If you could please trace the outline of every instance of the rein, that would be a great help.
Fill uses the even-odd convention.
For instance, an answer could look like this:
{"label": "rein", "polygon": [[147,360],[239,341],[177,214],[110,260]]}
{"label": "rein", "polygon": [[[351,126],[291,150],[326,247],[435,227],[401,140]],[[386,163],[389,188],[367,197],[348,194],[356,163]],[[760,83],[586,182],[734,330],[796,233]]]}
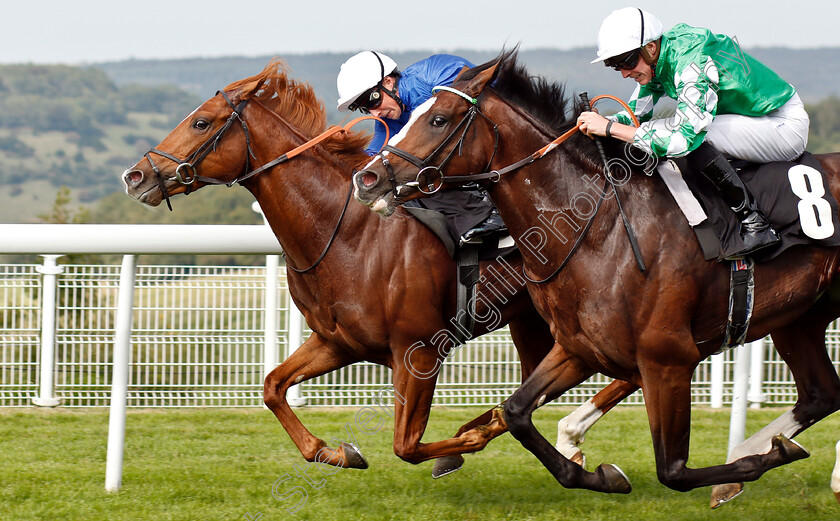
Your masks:
{"label": "rein", "polygon": [[[466,115],[450,134],[425,160],[421,160],[407,152],[388,145],[384,146],[382,151],[389,151],[420,168],[414,182],[406,182],[404,186],[417,188],[420,192],[429,195],[439,191],[444,183],[455,183],[460,184],[477,181],[498,182],[502,176],[532,163],[542,158],[566,141],[580,129],[581,123],[575,126],[530,155],[512,164],[497,170],[489,170],[498,148],[499,134],[497,125],[479,110],[478,99],[450,87],[436,87],[432,90],[445,90],[458,95],[468,101],[471,105]],[[455,149],[463,146],[463,141],[467,130],[474,120],[476,112],[493,124],[495,136],[493,152],[484,173],[455,176],[443,176],[442,168],[451,157]],[[540,284],[553,279],[568,263],[579,248],[591,227],[606,195],[607,187],[611,185],[638,266],[641,271],[646,269],[634,234],[618,197],[617,189],[609,168],[609,162],[604,151],[602,143],[595,139],[604,164],[605,172],[605,184],[592,215],[563,261],[549,276],[541,279],[535,279],[529,276],[523,263],[523,276],[530,282]],[[464,124],[465,126],[457,145],[439,166],[433,168],[426,165],[449,141]],[[618,97],[610,95],[599,95],[590,102],[584,91],[580,98],[590,107],[594,107],[595,103],[602,99],[611,99],[621,103],[638,128],[639,121],[628,105]],[[395,197],[399,199],[399,191],[393,170],[387,159],[382,157],[383,164],[388,172]],[[439,172],[439,182],[435,187],[435,181],[429,181],[427,169]],[[423,177],[428,191],[424,191],[421,176]]]}
{"label": "rein", "polygon": [[[159,187],[170,211],[172,211],[169,195],[165,185],[166,181],[175,180],[186,187],[185,195],[189,194],[195,181],[211,185],[225,185],[229,187],[237,183],[241,183],[294,157],[338,133],[348,131],[354,126],[364,120],[377,120],[385,126],[386,143],[390,136],[388,128],[380,118],[370,115],[362,116],[354,119],[342,127],[336,126],[330,128],[294,149],[259,167],[250,171],[250,157],[257,159],[251,148],[250,133],[242,112],[250,99],[245,99],[235,106],[224,91],[218,91],[232,109],[232,113],[223,125],[191,154],[187,158],[181,159],[167,152],[152,147],[145,155],[156,175]],[[239,121],[245,135],[247,151],[245,161],[245,174],[236,177],[230,181],[222,181],[217,178],[202,176],[197,173],[197,165],[215,150],[219,142],[235,120]],[[152,158],[152,153],[178,163],[174,176],[165,179]],[[188,175],[183,175],[182,170],[190,171]]]}
{"label": "rein", "polygon": [[[236,183],[240,183],[291,159],[338,133],[348,131],[357,124],[366,120],[375,120],[385,125],[386,141],[390,138],[388,127],[380,118],[370,115],[357,117],[342,127],[334,126],[279,157],[249,172],[251,156],[256,159],[251,147],[250,134],[242,112],[250,99],[243,100],[235,106],[224,91],[219,91],[233,111],[221,128],[185,159],[181,159],[167,152],[154,148],[150,149],[145,155],[157,177],[159,187],[166,201],[170,211],[172,211],[169,195],[165,185],[166,181],[176,180],[187,188],[186,194],[189,194],[191,185],[197,181],[207,184],[231,186]],[[218,143],[236,119],[240,121],[245,136],[247,151],[246,156],[245,173],[228,182],[209,177],[198,175],[196,167],[211,152],[215,151]],[[297,273],[302,274],[311,271],[321,263],[337,236],[347,210],[353,191],[352,182],[336,226],[324,249],[316,261],[306,269],[298,269],[290,264],[284,251],[282,253],[288,268]],[[178,163],[174,176],[164,180],[160,170],[151,158],[152,153]],[[184,177],[181,170],[190,170],[191,176]]]}
{"label": "rein", "polygon": [[312,265],[305,269],[298,269],[291,265],[287,259],[285,251],[282,252],[282,256],[286,262],[287,267],[293,271],[300,274],[307,273],[319,265],[326,255],[332,244],[337,236],[344,217],[347,210],[354,187],[353,183],[351,182],[350,190],[348,192],[343,208],[333,232],[324,249],[319,257]]}

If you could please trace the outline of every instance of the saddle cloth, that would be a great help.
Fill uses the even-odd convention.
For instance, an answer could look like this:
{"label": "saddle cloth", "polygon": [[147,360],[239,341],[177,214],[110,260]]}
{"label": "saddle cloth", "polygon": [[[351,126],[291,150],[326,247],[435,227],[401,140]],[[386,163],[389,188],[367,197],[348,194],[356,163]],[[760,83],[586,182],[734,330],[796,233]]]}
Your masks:
{"label": "saddle cloth", "polygon": [[[437,211],[424,208],[403,206],[406,211],[425,225],[437,235],[453,259],[457,258],[457,248],[447,228],[444,215]],[[490,237],[476,247],[479,261],[492,260],[501,257],[505,257],[517,249],[512,237],[506,233],[495,237]]]}
{"label": "saddle cloth", "polygon": [[[776,245],[759,250],[750,256],[757,262],[767,262],[793,246],[806,244],[828,246],[840,246],[840,222],[837,202],[829,190],[825,175],[818,160],[807,152],[795,161],[763,164],[732,162],[738,174],[756,198],[759,207],[779,234],[781,241]],[[698,237],[707,260],[722,260],[743,247],[739,232],[740,223],[733,211],[728,207],[713,184],[702,173],[690,171],[685,159],[673,159],[659,164],[657,169]]]}

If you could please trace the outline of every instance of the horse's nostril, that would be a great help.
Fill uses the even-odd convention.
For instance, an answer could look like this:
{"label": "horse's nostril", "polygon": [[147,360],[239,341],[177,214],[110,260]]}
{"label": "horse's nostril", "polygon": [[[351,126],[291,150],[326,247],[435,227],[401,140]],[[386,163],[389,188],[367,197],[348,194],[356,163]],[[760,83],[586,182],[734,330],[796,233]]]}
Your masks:
{"label": "horse's nostril", "polygon": [[133,185],[138,183],[143,180],[143,173],[137,170],[133,170],[129,171],[126,171],[124,175],[124,180],[128,183]]}
{"label": "horse's nostril", "polygon": [[361,177],[362,183],[367,187],[369,187],[376,183],[377,179],[377,175],[367,172],[369,173],[364,173]]}

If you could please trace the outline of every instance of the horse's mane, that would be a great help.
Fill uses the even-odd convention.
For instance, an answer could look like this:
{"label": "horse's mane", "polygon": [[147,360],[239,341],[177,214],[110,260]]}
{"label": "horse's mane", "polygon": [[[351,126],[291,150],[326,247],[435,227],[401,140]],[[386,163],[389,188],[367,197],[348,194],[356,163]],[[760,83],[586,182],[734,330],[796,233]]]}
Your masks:
{"label": "horse's mane", "polygon": [[[275,58],[269,62],[259,74],[233,82],[225,88],[234,103],[248,99],[256,100],[283,118],[299,132],[310,139],[326,130],[326,114],[323,102],[315,95],[314,90],[308,83],[298,81],[288,76],[289,69],[285,61]],[[363,151],[370,140],[370,135],[360,132],[341,132],[322,142],[322,146],[330,152],[338,156],[343,162],[354,165],[370,159]]]}
{"label": "horse's mane", "polygon": [[[518,63],[518,48],[499,53],[495,59],[466,71],[458,80],[470,79],[483,70],[498,64],[491,88],[503,99],[545,125],[558,135],[567,131],[575,126],[577,118],[583,110],[583,104],[566,95],[564,84],[550,81],[542,77],[529,74],[524,65]],[[582,155],[600,161],[597,151],[590,140],[575,140]],[[601,140],[609,142],[613,140]]]}
{"label": "horse's mane", "polygon": [[499,66],[492,84],[493,90],[504,99],[548,126],[554,131],[561,132],[573,127],[582,107],[565,95],[565,84],[552,82],[542,77],[530,75],[524,66],[518,62],[518,48],[501,52],[498,57],[465,73],[460,79],[469,79],[468,74],[472,75],[497,63]]}

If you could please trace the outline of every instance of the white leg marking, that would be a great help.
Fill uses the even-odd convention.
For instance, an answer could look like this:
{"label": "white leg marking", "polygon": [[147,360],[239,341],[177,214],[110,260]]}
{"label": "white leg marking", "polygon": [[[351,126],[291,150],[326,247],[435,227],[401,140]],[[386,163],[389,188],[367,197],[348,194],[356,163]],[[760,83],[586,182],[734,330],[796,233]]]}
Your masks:
{"label": "white leg marking", "polygon": [[558,451],[566,457],[571,459],[575,455],[581,452],[578,446],[584,441],[585,435],[592,426],[603,416],[603,412],[594,405],[591,399],[558,422],[558,432],[557,441],[555,446]]}
{"label": "white leg marking", "polygon": [[836,464],[833,471],[831,478],[830,485],[832,490],[839,501],[840,501],[840,441],[837,442],[836,449]]}
{"label": "white leg marking", "polygon": [[798,431],[801,426],[794,418],[791,411],[787,411],[775,420],[745,441],[740,444],[733,449],[727,460],[728,463],[749,455],[760,454],[766,453],[772,448],[771,439],[780,434],[788,438],[792,437],[794,433]]}

